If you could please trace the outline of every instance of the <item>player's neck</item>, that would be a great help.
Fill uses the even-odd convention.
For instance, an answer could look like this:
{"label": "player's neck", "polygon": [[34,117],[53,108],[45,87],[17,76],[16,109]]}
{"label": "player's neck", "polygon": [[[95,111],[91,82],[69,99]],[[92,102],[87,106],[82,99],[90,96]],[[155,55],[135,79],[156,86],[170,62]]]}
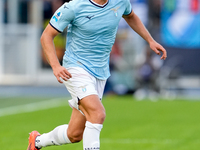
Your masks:
{"label": "player's neck", "polygon": [[106,4],[108,0],[91,0],[100,5],[102,5]]}

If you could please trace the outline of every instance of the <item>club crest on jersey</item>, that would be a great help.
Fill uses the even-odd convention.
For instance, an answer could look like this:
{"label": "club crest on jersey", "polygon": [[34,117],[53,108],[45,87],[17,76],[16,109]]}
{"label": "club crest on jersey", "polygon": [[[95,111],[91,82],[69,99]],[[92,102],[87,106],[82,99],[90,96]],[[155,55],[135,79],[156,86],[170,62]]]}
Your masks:
{"label": "club crest on jersey", "polygon": [[116,17],[118,16],[118,9],[121,7],[118,7],[110,9],[111,10],[114,12]]}
{"label": "club crest on jersey", "polygon": [[57,22],[60,18],[62,15],[62,13],[60,11],[56,13],[53,17],[53,19]]}

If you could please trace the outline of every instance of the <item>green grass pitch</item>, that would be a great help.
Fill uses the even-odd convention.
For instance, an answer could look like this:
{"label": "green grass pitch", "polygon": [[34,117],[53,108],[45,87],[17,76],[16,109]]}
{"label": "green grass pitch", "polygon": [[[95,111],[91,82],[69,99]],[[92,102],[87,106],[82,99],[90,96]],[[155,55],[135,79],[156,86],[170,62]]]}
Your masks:
{"label": "green grass pitch", "polygon": [[[132,96],[104,96],[103,103],[106,109],[106,119],[101,134],[101,150],[199,150],[200,146],[200,101],[194,101],[178,100],[172,101],[162,100],[155,102],[147,101],[137,101],[132,98]],[[41,133],[48,132],[59,125],[68,123],[71,113],[71,109],[66,103],[58,107],[17,114],[14,114],[0,117],[0,145],[2,150],[26,150],[28,143],[28,133],[33,130],[37,130]],[[36,101],[44,100],[44,98],[14,98],[5,100],[0,98],[0,109],[13,105],[28,103]],[[82,142],[78,143],[60,146],[55,146],[43,148],[45,150],[82,150]]]}

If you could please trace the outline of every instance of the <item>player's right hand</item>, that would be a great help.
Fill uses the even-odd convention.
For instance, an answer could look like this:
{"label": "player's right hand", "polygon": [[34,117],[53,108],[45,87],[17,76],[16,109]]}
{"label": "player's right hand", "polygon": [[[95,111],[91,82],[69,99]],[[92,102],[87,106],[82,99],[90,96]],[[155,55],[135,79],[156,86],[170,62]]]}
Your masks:
{"label": "player's right hand", "polygon": [[72,75],[68,72],[66,68],[62,66],[57,66],[59,67],[53,68],[53,72],[59,83],[63,83],[63,80],[62,82],[61,78],[65,81],[66,81],[72,77]]}
{"label": "player's right hand", "polygon": [[164,61],[167,57],[167,50],[166,52],[165,48],[163,48],[160,44],[155,41],[154,41],[150,43],[150,47],[157,55],[161,55],[161,51],[162,52],[161,61],[163,59]]}

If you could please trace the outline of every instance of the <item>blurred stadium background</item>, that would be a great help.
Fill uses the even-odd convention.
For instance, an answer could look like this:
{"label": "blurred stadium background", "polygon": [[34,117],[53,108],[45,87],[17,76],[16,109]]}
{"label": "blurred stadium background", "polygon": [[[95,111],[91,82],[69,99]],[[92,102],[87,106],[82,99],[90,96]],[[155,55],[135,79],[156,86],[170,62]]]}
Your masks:
{"label": "blurred stadium background", "polygon": [[[200,0],[130,0],[134,11],[141,19],[156,41],[162,44],[168,50],[168,57],[166,61],[161,61],[160,57],[151,52],[146,42],[133,31],[128,26],[123,19],[121,20],[115,43],[112,50],[110,62],[111,76],[108,80],[105,91],[105,100],[104,104],[107,111],[107,117],[104,132],[102,132],[102,145],[103,149],[111,149],[115,148],[116,150],[129,149],[158,150],[162,149],[179,150],[198,150],[200,146],[199,132],[200,128],[199,116],[200,96]],[[0,144],[2,149],[9,150],[25,149],[27,141],[27,133],[35,129],[41,132],[47,132],[56,126],[65,123],[70,116],[71,109],[66,107],[69,94],[63,85],[58,83],[51,70],[43,54],[40,43],[40,37],[43,30],[48,23],[55,10],[68,0],[0,0],[0,128]],[[66,31],[55,38],[56,51],[61,64],[63,54],[65,49]],[[80,149],[81,145],[75,146],[70,149]],[[16,136],[20,137],[13,141]]]}
{"label": "blurred stadium background", "polygon": [[[136,98],[141,99],[148,97],[154,98],[159,96],[169,98],[176,98],[177,96],[197,98],[200,96],[200,61],[199,57],[200,53],[200,0],[131,0],[135,13],[139,16],[154,38],[166,48],[168,52],[168,59],[164,62],[159,60],[159,57],[152,53],[143,39],[140,38],[135,32],[131,30],[125,22],[121,20],[117,37],[110,59],[111,76],[108,81],[105,92],[123,95],[128,93],[134,94]],[[40,40],[40,35],[47,24],[53,13],[60,5],[68,0],[1,0],[0,3],[0,90],[0,96],[12,95],[13,94],[22,95],[33,92],[35,94],[37,87],[44,87],[44,90],[38,90],[39,94],[47,89],[47,93],[49,92],[47,87],[60,87],[61,90],[63,86],[58,84],[52,73],[51,69],[45,59],[41,49]],[[56,49],[58,57],[61,63],[65,47],[65,38],[66,32],[58,36],[55,40]],[[55,92],[60,90],[51,90]]]}

